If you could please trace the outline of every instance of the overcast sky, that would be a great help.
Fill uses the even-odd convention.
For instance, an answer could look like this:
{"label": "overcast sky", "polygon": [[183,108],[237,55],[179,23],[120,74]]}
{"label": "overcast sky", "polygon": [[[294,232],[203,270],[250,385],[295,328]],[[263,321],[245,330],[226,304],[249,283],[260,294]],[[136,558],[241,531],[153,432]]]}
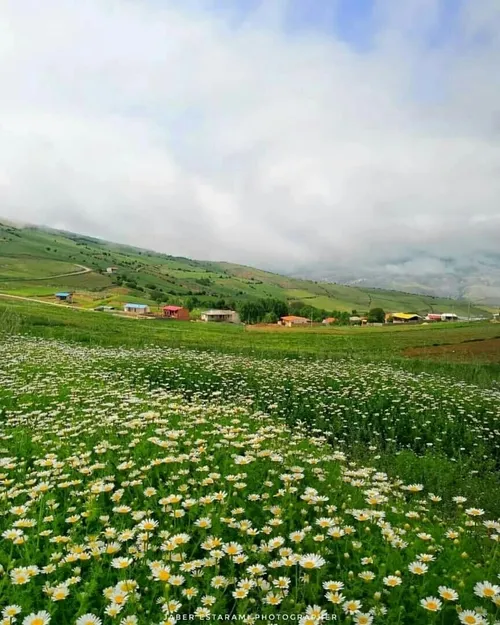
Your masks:
{"label": "overcast sky", "polygon": [[0,216],[53,226],[195,258],[227,260],[278,269],[318,263],[357,262],[368,257],[375,262],[389,262],[418,249],[422,254],[459,255],[500,249],[500,1],[494,0],[67,0],[1,0],[0,9]]}

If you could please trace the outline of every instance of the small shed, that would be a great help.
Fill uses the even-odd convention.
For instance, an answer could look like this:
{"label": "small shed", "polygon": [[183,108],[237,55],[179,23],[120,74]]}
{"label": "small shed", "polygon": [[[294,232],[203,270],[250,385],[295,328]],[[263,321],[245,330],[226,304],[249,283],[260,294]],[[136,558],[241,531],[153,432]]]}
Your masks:
{"label": "small shed", "polygon": [[190,314],[188,309],[180,306],[171,305],[167,305],[163,307],[163,317],[169,319],[181,320],[188,321],[190,318]]}
{"label": "small shed", "polygon": [[106,273],[110,274],[114,274],[117,273],[118,269],[116,266],[111,266],[106,268]]}
{"label": "small shed", "polygon": [[55,293],[55,296],[58,301],[71,303],[73,299],[73,293],[69,292],[57,292],[59,293]]}
{"label": "small shed", "polygon": [[126,303],[124,306],[124,310],[126,313],[130,313],[144,315],[148,314],[150,311],[149,305],[134,303]]}

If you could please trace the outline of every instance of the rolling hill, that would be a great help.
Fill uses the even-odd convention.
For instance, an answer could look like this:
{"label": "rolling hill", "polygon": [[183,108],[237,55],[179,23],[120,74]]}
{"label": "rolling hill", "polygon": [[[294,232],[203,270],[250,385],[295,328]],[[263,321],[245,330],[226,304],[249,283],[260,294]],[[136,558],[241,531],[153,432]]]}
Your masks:
{"label": "rolling hill", "polygon": [[[0,225],[0,292],[54,302],[55,291],[69,290],[75,292],[76,305],[90,308],[99,305],[121,306],[126,301],[147,303],[153,305],[164,303],[186,303],[190,297],[197,307],[220,306],[222,300],[231,305],[246,300],[271,297],[289,301],[296,301],[329,311],[353,311],[364,312],[373,307],[383,307],[386,311],[431,312],[452,312],[465,316],[469,313],[468,301],[361,286],[352,286],[287,277],[262,270],[226,262],[207,262],[178,257],[110,242],[87,236],[43,227],[17,225],[3,221]],[[485,316],[485,310],[477,306],[470,306],[472,316]],[[106,274],[106,268],[112,266],[118,268],[115,274]]]}

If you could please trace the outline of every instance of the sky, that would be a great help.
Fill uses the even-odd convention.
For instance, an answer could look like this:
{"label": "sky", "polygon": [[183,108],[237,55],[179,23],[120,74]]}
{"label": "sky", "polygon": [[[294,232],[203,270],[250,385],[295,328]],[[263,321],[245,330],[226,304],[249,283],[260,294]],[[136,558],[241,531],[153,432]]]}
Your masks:
{"label": "sky", "polygon": [[380,266],[413,257],[454,257],[499,251],[500,231],[500,2],[493,0],[121,0],[1,0],[0,13],[0,217],[61,228],[197,259],[228,260],[283,271],[315,265]]}

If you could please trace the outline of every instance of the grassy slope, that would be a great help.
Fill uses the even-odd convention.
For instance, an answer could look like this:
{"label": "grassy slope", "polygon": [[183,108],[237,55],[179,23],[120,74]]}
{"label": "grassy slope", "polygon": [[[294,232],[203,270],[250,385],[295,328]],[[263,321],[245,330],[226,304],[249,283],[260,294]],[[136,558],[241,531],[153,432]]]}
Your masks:
{"label": "grassy slope", "polygon": [[[248,267],[223,262],[217,263],[178,258],[82,236],[35,228],[17,228],[0,224],[0,292],[25,296],[51,299],[55,290],[67,289],[77,291],[76,301],[79,305],[91,307],[101,304],[119,305],[128,300],[152,303],[151,294],[146,285],[155,285],[164,292],[164,302],[176,303],[191,294],[236,300],[260,297],[273,297],[292,300],[296,299],[325,310],[365,311],[377,305],[391,312],[406,311],[423,313],[431,311],[452,311],[460,315],[468,315],[468,304],[445,298],[436,298],[385,290],[353,287],[295,279]],[[97,272],[111,265],[117,266],[120,273],[137,282],[145,291],[116,287],[111,276]],[[50,277],[78,270],[77,264],[92,268],[93,273],[64,277]],[[472,315],[482,315],[485,311],[472,307]],[[200,279],[209,280],[209,284],[199,284]]]}

